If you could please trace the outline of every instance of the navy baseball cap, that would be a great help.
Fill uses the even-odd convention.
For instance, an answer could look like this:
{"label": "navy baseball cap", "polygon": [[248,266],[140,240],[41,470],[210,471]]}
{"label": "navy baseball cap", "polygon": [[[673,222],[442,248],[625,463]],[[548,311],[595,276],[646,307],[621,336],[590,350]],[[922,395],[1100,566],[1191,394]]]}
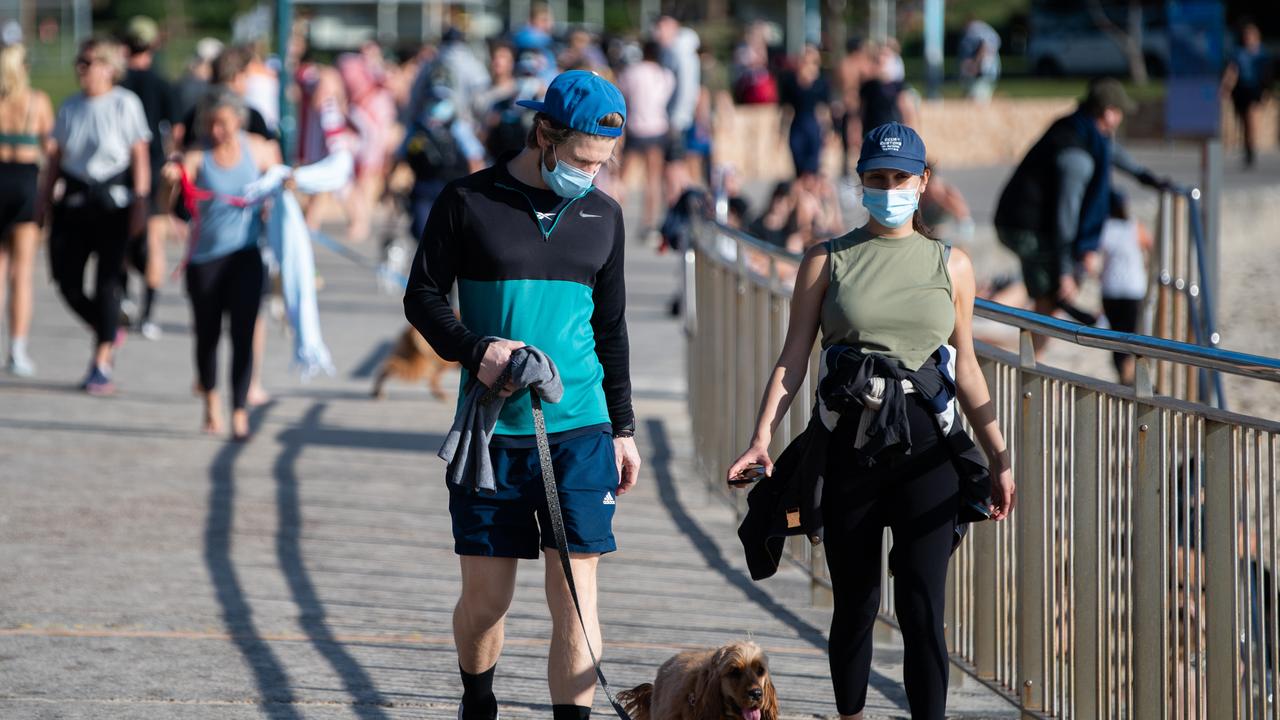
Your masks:
{"label": "navy baseball cap", "polygon": [[572,70],[560,74],[551,82],[542,101],[521,100],[518,105],[544,113],[573,130],[610,138],[621,136],[623,128],[602,126],[599,121],[608,114],[617,113],[622,115],[625,126],[626,108],[621,91],[613,84],[598,74],[583,70]]}
{"label": "navy baseball cap", "polygon": [[916,175],[923,175],[926,165],[926,152],[924,142],[914,130],[907,126],[897,122],[889,122],[873,129],[865,135],[856,169],[860,173],[876,169],[891,169],[900,170]]}

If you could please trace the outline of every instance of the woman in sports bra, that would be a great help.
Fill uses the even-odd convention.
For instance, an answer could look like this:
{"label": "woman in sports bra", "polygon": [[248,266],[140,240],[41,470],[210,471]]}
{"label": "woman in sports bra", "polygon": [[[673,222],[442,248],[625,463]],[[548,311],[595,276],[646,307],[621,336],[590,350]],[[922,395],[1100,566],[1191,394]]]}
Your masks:
{"label": "woman in sports bra", "polygon": [[0,47],[0,311],[7,297],[9,305],[9,344],[5,367],[11,374],[24,377],[35,374],[35,366],[27,352],[27,339],[33,304],[32,278],[39,237],[36,212],[39,170],[53,122],[52,106],[46,93],[30,88],[25,47],[19,43]]}

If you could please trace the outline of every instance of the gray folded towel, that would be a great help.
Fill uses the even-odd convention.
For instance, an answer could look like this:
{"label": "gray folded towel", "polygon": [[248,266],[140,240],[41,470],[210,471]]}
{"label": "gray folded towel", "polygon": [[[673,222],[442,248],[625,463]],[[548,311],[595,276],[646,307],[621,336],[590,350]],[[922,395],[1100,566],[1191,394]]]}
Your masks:
{"label": "gray folded towel", "polygon": [[[491,494],[497,491],[489,449],[492,436],[506,399],[497,396],[489,404],[482,404],[481,399],[489,389],[473,376],[465,390],[465,398],[457,413],[453,424],[437,456],[449,463],[446,476],[450,483],[470,487]],[[535,347],[526,346],[513,351],[509,364],[510,380],[516,389],[533,388],[545,402],[558,403],[563,395],[563,386],[556,366],[547,355]],[[491,341],[499,338],[485,338]]]}

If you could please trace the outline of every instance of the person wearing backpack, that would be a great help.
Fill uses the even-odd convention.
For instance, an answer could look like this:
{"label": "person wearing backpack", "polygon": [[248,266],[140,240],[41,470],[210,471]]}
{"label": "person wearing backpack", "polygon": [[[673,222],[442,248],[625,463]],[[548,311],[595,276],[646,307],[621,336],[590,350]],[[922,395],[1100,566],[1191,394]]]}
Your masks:
{"label": "person wearing backpack", "polygon": [[[1124,117],[1137,109],[1118,80],[1104,77],[1091,83],[1087,94],[1075,112],[1056,121],[1026,155],[1003,190],[998,203],[994,222],[999,240],[1021,259],[1023,280],[1037,312],[1048,315],[1073,301],[1077,293],[1077,263],[1088,265],[1099,244],[1101,232],[1109,214],[1112,166],[1119,168],[1145,184],[1161,188],[1170,184],[1133,160],[1113,139]],[[1048,337],[1036,335],[1032,338],[1038,356],[1042,353]]]}
{"label": "person wearing backpack", "polygon": [[415,239],[421,239],[433,204],[449,182],[478,171],[484,166],[485,150],[477,138],[471,121],[461,116],[448,88],[436,85],[431,99],[412,122],[388,172],[388,180],[402,162],[413,172],[414,182],[407,199],[408,210],[411,220],[411,231]]}

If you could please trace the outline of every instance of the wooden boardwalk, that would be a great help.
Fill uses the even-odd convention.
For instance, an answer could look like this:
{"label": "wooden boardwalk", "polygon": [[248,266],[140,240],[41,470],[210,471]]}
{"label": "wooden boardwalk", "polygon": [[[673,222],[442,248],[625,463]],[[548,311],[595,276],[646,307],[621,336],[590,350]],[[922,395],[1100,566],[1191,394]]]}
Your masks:
{"label": "wooden boardwalk", "polygon": [[[31,345],[41,373],[35,380],[0,379],[0,673],[0,718],[268,718],[453,719],[460,692],[448,621],[458,586],[440,461],[433,454],[451,419],[452,404],[433,402],[422,388],[394,386],[383,403],[367,398],[372,369],[403,324],[398,297],[377,294],[368,271],[321,250],[321,317],[340,373],[301,385],[288,375],[284,338],[273,336],[265,375],[276,399],[255,413],[256,439],[243,446],[198,433],[198,404],[192,399],[188,312],[178,286],[167,288],[158,312],[166,334],[158,343],[131,338],[118,360],[119,397],[95,400],[73,390],[87,356],[87,340],[42,278]],[[603,562],[600,583],[609,675],[620,687],[647,681],[661,662],[677,650],[751,637],[769,650],[786,718],[834,716],[824,651],[828,611],[808,607],[806,581],[791,567],[766,584],[752,584],[744,570],[731,513],[692,471],[684,398],[683,344],[676,324],[665,316],[676,261],[633,247],[629,261],[635,397],[645,469],[638,491],[619,500],[616,528],[622,550]],[[542,596],[540,563],[524,563],[496,684],[505,718],[549,717],[543,669],[549,623]],[[885,630],[878,646],[868,716],[906,717],[897,639]],[[1004,702],[955,672],[951,703],[956,717],[1017,717]]]}

